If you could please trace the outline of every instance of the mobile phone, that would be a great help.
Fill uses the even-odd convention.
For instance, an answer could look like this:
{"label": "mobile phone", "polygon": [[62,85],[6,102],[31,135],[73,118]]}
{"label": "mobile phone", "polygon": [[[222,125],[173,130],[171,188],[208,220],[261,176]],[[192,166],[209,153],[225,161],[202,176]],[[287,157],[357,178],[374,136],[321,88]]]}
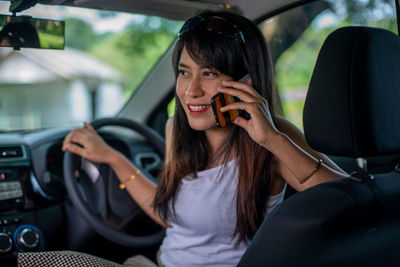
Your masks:
{"label": "mobile phone", "polygon": [[[225,127],[231,123],[239,116],[240,116],[248,120],[250,119],[250,114],[243,110],[232,110],[221,113],[220,108],[226,105],[231,104],[237,102],[241,102],[241,100],[237,97],[222,93],[219,93],[211,98],[211,104],[215,119],[217,123],[217,126],[221,128]],[[238,81],[242,82],[246,82],[249,78],[249,74],[247,74]]]}

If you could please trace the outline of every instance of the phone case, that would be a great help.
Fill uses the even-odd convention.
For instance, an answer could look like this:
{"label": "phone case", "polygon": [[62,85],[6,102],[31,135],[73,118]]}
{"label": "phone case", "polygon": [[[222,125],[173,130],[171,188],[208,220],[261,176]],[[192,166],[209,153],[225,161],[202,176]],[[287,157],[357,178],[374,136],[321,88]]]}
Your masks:
{"label": "phone case", "polygon": [[240,116],[248,120],[250,119],[250,115],[245,111],[239,110],[232,110],[222,113],[220,110],[220,108],[226,105],[242,101],[238,98],[227,94],[222,93],[218,93],[218,94],[212,97],[211,100],[211,104],[214,114],[215,119],[217,123],[217,126],[221,128],[225,127],[228,125],[239,116]]}

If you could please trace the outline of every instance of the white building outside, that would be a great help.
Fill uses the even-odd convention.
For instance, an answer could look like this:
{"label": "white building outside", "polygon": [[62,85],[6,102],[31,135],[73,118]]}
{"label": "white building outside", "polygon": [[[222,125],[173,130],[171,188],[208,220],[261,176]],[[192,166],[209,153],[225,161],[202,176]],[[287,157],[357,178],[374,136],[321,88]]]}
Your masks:
{"label": "white building outside", "polygon": [[71,125],[81,125],[83,121],[90,121],[94,118],[113,116],[123,105],[123,95],[121,83],[122,76],[119,72],[108,65],[82,52],[71,49],[62,50],[24,49],[20,51],[14,51],[9,48],[0,48],[0,129],[34,129]]}

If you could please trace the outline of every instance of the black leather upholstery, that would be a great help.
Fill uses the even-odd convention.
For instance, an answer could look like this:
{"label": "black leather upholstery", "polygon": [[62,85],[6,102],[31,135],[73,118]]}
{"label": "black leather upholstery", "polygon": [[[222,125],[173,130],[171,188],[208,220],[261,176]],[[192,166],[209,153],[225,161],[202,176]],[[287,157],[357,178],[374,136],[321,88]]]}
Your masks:
{"label": "black leather upholstery", "polygon": [[[400,173],[393,168],[385,173],[372,176],[361,170],[347,178],[319,185],[291,196],[273,211],[264,221],[238,266],[400,266]],[[307,140],[314,149],[330,155],[357,157],[376,156],[400,152],[400,71],[400,40],[398,36],[384,30],[361,27],[347,27],[335,31],[328,37],[319,54],[308,93],[304,111],[304,129]]]}
{"label": "black leather upholstery", "polygon": [[362,27],[346,27],[333,32],[326,40],[320,52],[310,84],[303,115],[305,134],[308,143],[315,149],[330,155],[357,157],[365,157],[400,152],[400,119],[396,114],[400,114],[400,37],[386,30]]}
{"label": "black leather upholstery", "polygon": [[375,196],[367,184],[354,181],[350,178],[319,185],[301,193],[294,194],[273,211],[263,223],[238,266],[333,266],[400,266],[400,259],[398,241],[400,237],[399,211],[400,173],[393,172],[388,174],[383,174],[375,176],[378,188],[383,192],[381,201],[385,208],[381,208],[377,202]]}

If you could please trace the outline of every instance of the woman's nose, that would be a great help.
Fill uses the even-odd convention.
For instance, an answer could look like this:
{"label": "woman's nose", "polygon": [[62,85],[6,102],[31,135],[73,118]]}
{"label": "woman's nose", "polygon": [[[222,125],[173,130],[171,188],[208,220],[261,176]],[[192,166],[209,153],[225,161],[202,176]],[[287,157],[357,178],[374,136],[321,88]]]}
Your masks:
{"label": "woman's nose", "polygon": [[201,82],[199,78],[193,77],[193,78],[190,82],[186,91],[185,95],[195,98],[195,97],[199,97],[204,95],[204,91],[202,90],[202,86]]}

